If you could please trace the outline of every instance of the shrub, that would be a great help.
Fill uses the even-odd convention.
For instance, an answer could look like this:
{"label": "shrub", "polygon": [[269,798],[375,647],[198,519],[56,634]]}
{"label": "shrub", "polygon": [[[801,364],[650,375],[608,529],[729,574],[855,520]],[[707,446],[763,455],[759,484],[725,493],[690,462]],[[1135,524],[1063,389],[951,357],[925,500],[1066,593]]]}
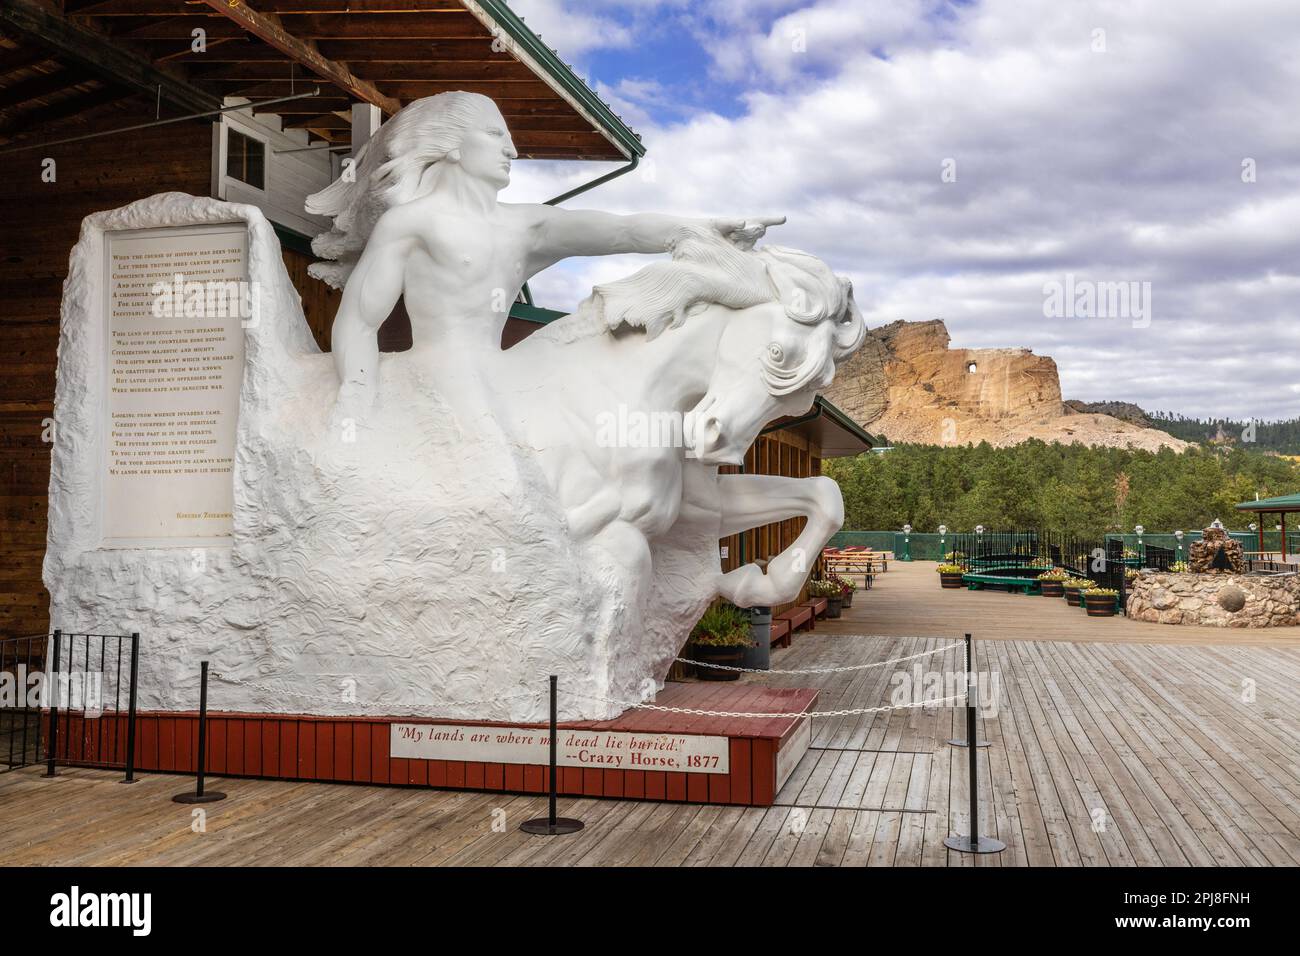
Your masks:
{"label": "shrub", "polygon": [[750,618],[749,612],[725,603],[708,608],[692,630],[691,641],[696,644],[708,646],[752,646]]}

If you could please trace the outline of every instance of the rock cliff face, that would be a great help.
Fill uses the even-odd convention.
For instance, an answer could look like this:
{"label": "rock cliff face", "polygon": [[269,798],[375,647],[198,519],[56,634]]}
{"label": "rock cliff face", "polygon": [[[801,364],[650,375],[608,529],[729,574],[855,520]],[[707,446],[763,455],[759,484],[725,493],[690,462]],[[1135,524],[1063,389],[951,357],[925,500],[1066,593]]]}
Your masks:
{"label": "rock cliff face", "polygon": [[1028,439],[1154,450],[1166,446],[1182,451],[1188,444],[1162,432],[1108,415],[1075,409],[1062,400],[1057,367],[1051,357],[1035,355],[1027,349],[954,349],[942,320],[923,322],[897,322],[872,330],[862,349],[840,368],[827,397],[870,431],[885,435],[890,441],[935,444],[972,444],[986,441],[995,446],[1013,445]]}

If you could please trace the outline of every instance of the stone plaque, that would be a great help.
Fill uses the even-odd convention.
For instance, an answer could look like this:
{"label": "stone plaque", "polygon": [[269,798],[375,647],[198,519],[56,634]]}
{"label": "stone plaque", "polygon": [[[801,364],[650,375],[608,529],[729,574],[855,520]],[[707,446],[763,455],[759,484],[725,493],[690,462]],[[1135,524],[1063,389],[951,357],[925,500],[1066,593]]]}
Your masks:
{"label": "stone plaque", "polygon": [[233,461],[244,357],[244,328],[256,320],[257,290],[248,283],[246,224],[199,225],[107,233],[105,239],[105,367],[102,480],[101,535],[105,547],[173,547],[222,544],[233,532]]}

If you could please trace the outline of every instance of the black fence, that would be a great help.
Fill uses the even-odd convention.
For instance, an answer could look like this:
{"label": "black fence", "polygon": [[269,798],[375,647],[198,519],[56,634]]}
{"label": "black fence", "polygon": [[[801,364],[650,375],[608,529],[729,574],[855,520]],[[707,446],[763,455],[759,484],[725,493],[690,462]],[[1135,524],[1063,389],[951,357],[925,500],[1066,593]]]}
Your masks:
{"label": "black fence", "polygon": [[0,773],[39,762],[42,751],[41,728],[41,699],[31,685],[33,675],[44,674],[44,662],[49,635],[43,634],[0,638],[0,679],[3,683],[3,693],[0,697]]}
{"label": "black fence", "polygon": [[59,763],[126,770],[126,779],[133,779],[135,722],[138,679],[139,635],[67,633],[57,629],[53,633],[0,639],[0,672],[15,690],[11,698],[5,697],[0,714],[0,772],[43,762],[53,776]]}
{"label": "black fence", "polygon": [[982,533],[957,533],[952,536],[953,551],[946,557],[969,573],[1004,573],[1022,577],[1049,569],[1063,570],[1078,578],[1090,579],[1099,587],[1111,588],[1119,593],[1119,608],[1125,608],[1128,572],[1143,569],[1169,571],[1177,559],[1174,549],[1138,542],[1127,545],[1122,537],[1087,538],[1050,531],[987,531]]}

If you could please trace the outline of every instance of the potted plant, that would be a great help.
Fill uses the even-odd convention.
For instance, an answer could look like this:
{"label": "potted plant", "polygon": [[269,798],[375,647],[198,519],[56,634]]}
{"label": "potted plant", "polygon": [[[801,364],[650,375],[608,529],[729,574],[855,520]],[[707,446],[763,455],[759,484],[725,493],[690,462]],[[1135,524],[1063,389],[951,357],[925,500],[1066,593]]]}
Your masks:
{"label": "potted plant", "polygon": [[[690,641],[693,660],[706,664],[741,667],[746,648],[752,646],[750,612],[722,603],[709,608],[692,630]],[[705,666],[696,669],[701,680],[737,680],[740,676],[738,671]]]}
{"label": "potted plant", "polygon": [[1187,573],[1191,570],[1188,562],[1181,560],[1173,562],[1170,566],[1170,571],[1174,573]]}
{"label": "potted plant", "polygon": [[1098,587],[1092,587],[1082,592],[1084,604],[1088,616],[1115,616],[1117,609],[1118,592],[1114,589]]}
{"label": "potted plant", "polygon": [[946,589],[958,589],[962,587],[964,570],[960,565],[952,564],[940,564],[937,569],[940,576],[941,586]]}
{"label": "potted plant", "polygon": [[1095,587],[1095,582],[1088,579],[1076,578],[1066,578],[1062,583],[1064,597],[1067,603],[1072,606],[1082,606],[1081,591]]}
{"label": "potted plant", "polygon": [[809,584],[808,589],[809,596],[815,598],[824,598],[827,602],[825,617],[829,619],[835,619],[841,617],[842,603],[842,591],[840,585],[832,579],[813,579]]}
{"label": "potted plant", "polygon": [[847,609],[852,607],[852,602],[854,593],[857,588],[856,583],[850,579],[839,575],[831,575],[829,578],[839,584],[841,589],[842,607]]}
{"label": "potted plant", "polygon": [[1049,597],[1063,597],[1063,583],[1069,575],[1065,571],[1053,568],[1038,575],[1042,595]]}

